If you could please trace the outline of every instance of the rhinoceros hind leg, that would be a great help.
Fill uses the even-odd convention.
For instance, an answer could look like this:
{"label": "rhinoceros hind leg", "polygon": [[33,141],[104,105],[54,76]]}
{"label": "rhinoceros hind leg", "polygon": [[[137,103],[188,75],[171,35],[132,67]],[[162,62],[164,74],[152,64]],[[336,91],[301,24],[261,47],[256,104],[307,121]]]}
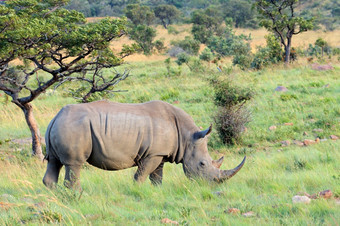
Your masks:
{"label": "rhinoceros hind leg", "polygon": [[65,176],[64,185],[69,188],[81,191],[81,188],[79,180],[80,174],[80,172],[81,166],[75,165],[65,165]]}
{"label": "rhinoceros hind leg", "polygon": [[43,183],[49,188],[54,188],[58,182],[58,179],[61,167],[62,167],[62,163],[58,160],[54,158],[51,158],[48,160],[47,169],[43,179]]}
{"label": "rhinoceros hind leg", "polygon": [[138,167],[137,171],[134,176],[134,179],[138,182],[144,182],[147,177],[148,176],[157,169],[158,166],[162,163],[163,157],[159,156],[155,156],[153,157],[149,157],[142,160],[138,163]]}
{"label": "rhinoceros hind leg", "polygon": [[150,174],[149,178],[153,185],[160,185],[162,184],[163,170],[164,162],[163,162]]}

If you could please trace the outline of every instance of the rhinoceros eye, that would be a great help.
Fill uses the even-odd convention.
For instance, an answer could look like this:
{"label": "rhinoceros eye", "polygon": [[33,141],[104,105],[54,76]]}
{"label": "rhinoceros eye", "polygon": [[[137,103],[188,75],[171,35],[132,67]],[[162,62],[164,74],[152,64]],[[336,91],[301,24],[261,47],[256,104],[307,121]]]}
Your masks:
{"label": "rhinoceros eye", "polygon": [[206,165],[206,161],[200,161],[200,163],[199,163],[201,167],[205,167]]}

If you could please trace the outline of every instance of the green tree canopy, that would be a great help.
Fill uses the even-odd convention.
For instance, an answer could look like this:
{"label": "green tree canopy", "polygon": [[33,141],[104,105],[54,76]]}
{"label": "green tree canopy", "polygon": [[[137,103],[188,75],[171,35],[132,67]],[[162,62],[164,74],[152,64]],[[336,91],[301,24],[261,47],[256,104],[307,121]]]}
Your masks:
{"label": "green tree canopy", "polygon": [[[121,54],[115,55],[109,47],[109,42],[124,35],[126,31],[126,19],[106,19],[93,23],[86,23],[83,14],[76,11],[71,11],[61,8],[68,0],[16,0],[14,1],[6,1],[5,5],[0,5],[0,89],[12,98],[12,102],[18,106],[24,113],[28,125],[32,133],[33,145],[33,154],[42,157],[39,129],[33,115],[31,102],[53,85],[75,80],[88,84],[88,90],[82,100],[86,102],[91,94],[109,89],[128,75],[124,73],[106,77],[100,73],[103,68],[115,67],[122,64],[124,57],[134,52],[134,47],[125,47]],[[24,64],[15,64],[11,62],[19,58]]]}
{"label": "green tree canopy", "polygon": [[154,13],[150,8],[151,7],[141,5],[139,4],[129,4],[125,9],[125,14],[127,18],[131,20],[134,25],[144,24],[145,25],[150,25],[154,22],[155,18],[155,14]]}
{"label": "green tree canopy", "polygon": [[154,12],[156,17],[160,20],[164,28],[167,29],[167,26],[173,23],[173,21],[179,18],[181,12],[174,6],[172,5],[159,5],[154,8]]}
{"label": "green tree canopy", "polygon": [[256,0],[254,4],[257,10],[260,15],[260,25],[279,36],[281,42],[284,47],[285,51],[285,62],[289,64],[290,57],[290,53],[292,42],[292,37],[302,32],[312,29],[313,25],[313,19],[305,19],[299,16],[296,11],[298,4],[299,0],[279,0],[275,1],[261,0]]}
{"label": "green tree canopy", "polygon": [[[223,23],[223,18],[217,16],[218,14],[216,10],[217,9],[208,8],[210,9],[204,10],[197,10],[193,12],[191,18],[191,22],[193,23],[192,32],[194,38],[202,43],[207,43],[210,37],[215,34],[220,35],[223,31],[221,27],[222,21]],[[213,12],[216,12],[215,17]]]}

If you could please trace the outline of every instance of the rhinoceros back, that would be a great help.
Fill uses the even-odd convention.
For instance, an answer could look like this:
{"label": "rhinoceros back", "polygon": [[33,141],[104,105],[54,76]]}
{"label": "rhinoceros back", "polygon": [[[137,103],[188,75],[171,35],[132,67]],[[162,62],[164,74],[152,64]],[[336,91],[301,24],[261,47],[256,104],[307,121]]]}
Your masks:
{"label": "rhinoceros back", "polygon": [[49,126],[47,138],[46,142],[49,142],[48,148],[48,156],[52,155],[59,159],[63,165],[76,165],[86,161],[95,166],[110,170],[117,170],[132,167],[142,158],[153,155],[171,156],[178,148],[178,134],[177,121],[175,112],[177,108],[163,102],[157,101],[140,104],[127,104],[113,103],[105,101],[92,102],[94,103],[70,105],[64,107],[52,121]]}

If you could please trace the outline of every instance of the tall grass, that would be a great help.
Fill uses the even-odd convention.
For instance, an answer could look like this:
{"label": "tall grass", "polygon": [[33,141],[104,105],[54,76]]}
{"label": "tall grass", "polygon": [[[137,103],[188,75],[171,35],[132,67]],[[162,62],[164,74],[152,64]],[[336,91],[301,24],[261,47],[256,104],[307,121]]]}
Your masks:
{"label": "tall grass", "polygon": [[[29,145],[24,146],[7,141],[12,138],[23,138],[31,136],[21,111],[12,103],[6,103],[3,95],[0,99],[0,225],[32,224],[64,224],[77,225],[88,224],[101,225],[105,224],[128,225],[159,225],[164,217],[185,225],[258,225],[262,224],[279,225],[337,225],[340,220],[339,206],[336,199],[340,194],[340,151],[340,143],[329,139],[330,135],[340,135],[339,65],[334,65],[335,69],[328,71],[314,71],[307,65],[296,65],[287,68],[278,66],[276,68],[253,72],[218,73],[213,65],[205,65],[206,73],[194,73],[184,66],[181,75],[168,77],[163,60],[154,62],[137,62],[122,66],[119,70],[129,67],[132,75],[127,80],[119,84],[117,89],[129,91],[115,94],[110,100],[121,102],[139,102],[160,99],[173,104],[183,109],[191,115],[198,126],[207,127],[213,122],[212,117],[216,108],[213,104],[213,90],[209,83],[209,78],[216,76],[228,77],[240,86],[253,89],[256,94],[251,106],[252,112],[252,120],[243,136],[243,143],[230,147],[222,146],[214,130],[210,137],[209,148],[211,155],[215,159],[223,154],[226,160],[222,167],[224,169],[236,167],[244,155],[248,156],[245,166],[235,177],[222,184],[215,184],[204,181],[189,180],[184,175],[181,165],[165,164],[163,185],[155,187],[148,181],[142,184],[136,184],[133,180],[134,169],[112,172],[100,170],[88,165],[84,166],[81,173],[81,182],[83,189],[82,194],[66,189],[63,185],[64,170],[60,176],[59,187],[55,190],[48,190],[41,182],[47,165],[31,158]],[[67,87],[53,94],[49,93],[44,94],[34,101],[34,112],[43,135],[49,122],[63,105],[77,102],[67,96]],[[312,200],[311,204],[292,204],[292,197],[302,192],[313,194],[329,188],[333,193],[333,198]],[[280,141],[291,140],[314,139],[318,137],[327,140],[308,147],[301,147],[292,144],[287,147],[282,147]],[[228,213],[228,208],[238,208],[242,213],[253,211],[255,216],[249,218]],[[287,86],[288,91],[284,93],[273,91],[279,85]],[[273,125],[277,126],[276,131],[267,129]],[[225,63],[224,67],[228,68],[231,64]],[[106,73],[112,73],[109,69]]]}

